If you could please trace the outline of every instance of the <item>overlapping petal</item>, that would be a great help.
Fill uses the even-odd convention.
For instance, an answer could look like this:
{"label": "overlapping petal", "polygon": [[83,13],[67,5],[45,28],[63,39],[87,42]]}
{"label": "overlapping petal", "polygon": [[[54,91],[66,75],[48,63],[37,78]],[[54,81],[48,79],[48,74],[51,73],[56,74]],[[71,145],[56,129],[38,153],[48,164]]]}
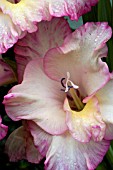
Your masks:
{"label": "overlapping petal", "polygon": [[28,121],[28,125],[31,133],[32,134],[35,146],[41,154],[42,155],[45,157],[50,145],[52,141],[52,135],[49,134],[44,131],[32,121]]}
{"label": "overlapping petal", "polygon": [[60,134],[64,132],[67,128],[66,124],[65,123],[65,113],[63,110],[63,103],[65,95],[65,93],[61,91],[61,84],[59,84],[59,82],[54,81],[50,79],[44,74],[43,69],[41,65],[42,65],[39,58],[35,60],[31,61],[27,66],[25,70],[24,79],[22,83],[22,84],[15,86],[10,90],[9,94],[4,97],[4,99],[3,103],[4,103],[6,107],[5,108],[7,113],[12,119],[16,121],[22,119],[32,120],[35,122],[42,128],[46,131],[52,134]]}
{"label": "overlapping petal", "polygon": [[66,75],[68,71],[70,73],[70,77],[74,84],[78,85],[79,86],[79,90],[83,97],[91,94],[98,90],[98,89],[106,84],[110,78],[110,76],[107,64],[101,60],[102,57],[106,57],[107,53],[107,48],[106,43],[111,36],[112,31],[111,30],[107,23],[103,22],[104,23],[97,22],[99,23],[87,23],[79,28],[65,39],[64,43],[61,47],[52,49],[47,52],[45,57],[44,58],[44,65],[45,73],[52,79],[59,81],[61,81],[62,78],[66,78]]}
{"label": "overlapping petal", "polygon": [[37,30],[36,22],[39,22],[43,20],[47,20],[50,21],[53,16],[57,17],[66,16],[70,16],[72,20],[73,19],[78,20],[79,17],[83,14],[91,10],[91,6],[93,6],[99,1],[97,0],[74,0],[51,0],[42,0],[44,1],[36,0],[28,0],[30,1],[24,0],[18,0],[16,4],[14,0],[1,0],[0,3],[0,7],[2,11],[4,14],[8,14],[11,18],[14,24],[17,25],[23,31],[27,30],[29,32],[33,32]]}
{"label": "overlapping petal", "polygon": [[85,106],[83,110],[78,112],[76,111],[72,111],[68,103],[68,100],[65,100],[64,107],[65,110],[67,114],[66,118],[67,120],[67,124],[69,128],[70,132],[75,139],[81,142],[85,142],[85,143],[90,141],[91,139],[97,142],[102,140],[104,138],[106,126],[104,122],[103,121],[102,117],[100,113],[98,100],[94,97],[93,97]]}
{"label": "overlapping petal", "polygon": [[[72,1],[66,0],[61,0],[56,2],[56,0],[45,0],[41,1],[37,0],[38,1],[32,0],[28,0],[30,1],[24,0],[16,0],[18,1],[12,0],[1,0],[0,3],[0,49],[0,53],[4,53],[6,52],[8,48],[12,47],[17,41],[17,40],[25,35],[26,31],[30,33],[35,32],[37,29],[37,22],[39,22],[43,20],[47,21],[51,20],[53,16],[60,16],[58,17],[65,16],[71,16],[71,19],[76,19],[77,21],[79,17],[83,14],[91,10],[91,6],[93,6],[99,1],[97,0],[89,0],[91,1],[85,0],[86,1],[80,0],[79,2],[76,0],[70,0]],[[24,33],[21,32],[24,31]]]}
{"label": "overlapping petal", "polygon": [[0,55],[0,86],[10,83],[12,83],[16,81],[16,77],[15,74],[10,66],[7,64],[5,62]]}
{"label": "overlapping petal", "polygon": [[48,50],[54,47],[58,47],[58,46],[62,45],[63,41],[65,38],[65,37],[71,33],[71,29],[70,29],[68,24],[66,20],[62,18],[55,18],[50,21],[51,22],[44,21],[39,23],[38,26],[38,31],[37,31],[34,33],[30,34],[28,33],[23,39],[19,40],[15,46],[15,56],[17,63],[18,74],[18,78],[19,84],[22,80],[25,67],[29,61],[35,58],[39,57],[43,57]]}
{"label": "overlapping petal", "polygon": [[2,119],[0,115],[0,140],[4,138],[6,136],[8,129],[8,127],[2,124]]}
{"label": "overlapping petal", "polygon": [[14,162],[20,160],[25,159],[29,161],[30,162],[35,163],[39,163],[42,158],[43,158],[36,148],[35,147],[33,141],[33,139],[29,131],[23,126],[20,127],[12,132],[9,136],[6,142],[5,146],[5,150],[9,157],[10,161]]}
{"label": "overlapping petal", "polygon": [[32,135],[34,139],[34,143],[35,145],[39,150],[43,156],[46,156],[45,165],[45,169],[50,170],[52,169],[57,170],[61,169],[64,170],[85,170],[89,169],[94,170],[100,162],[101,162],[109,147],[110,143],[109,141],[103,140],[100,142],[95,142],[91,140],[89,143],[82,143],[77,141],[67,132],[59,136],[50,135],[41,129],[34,123],[31,121],[29,121],[29,127]]}
{"label": "overlapping petal", "polygon": [[59,170],[59,169],[66,170],[88,170],[86,169],[94,170],[97,166],[102,160],[109,147],[109,141],[106,141],[104,140],[100,142],[89,141],[91,142],[83,144],[79,142],[78,142],[71,137],[72,136],[67,133],[66,133],[61,136],[54,136],[49,149],[47,153],[46,158],[45,164],[46,170],[52,170],[50,169]]}

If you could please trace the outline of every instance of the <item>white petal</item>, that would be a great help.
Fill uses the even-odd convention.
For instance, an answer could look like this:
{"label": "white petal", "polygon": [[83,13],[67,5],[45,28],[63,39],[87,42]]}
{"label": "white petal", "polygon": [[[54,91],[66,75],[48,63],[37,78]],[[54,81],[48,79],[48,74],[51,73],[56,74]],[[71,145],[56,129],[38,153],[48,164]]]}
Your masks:
{"label": "white petal", "polygon": [[46,170],[52,170],[50,169],[57,170],[94,170],[100,162],[101,162],[109,147],[109,141],[105,141],[97,142],[90,141],[89,143],[85,144],[85,143],[83,144],[74,140],[68,133],[61,136],[54,136],[51,144],[46,156],[45,167],[46,165]]}

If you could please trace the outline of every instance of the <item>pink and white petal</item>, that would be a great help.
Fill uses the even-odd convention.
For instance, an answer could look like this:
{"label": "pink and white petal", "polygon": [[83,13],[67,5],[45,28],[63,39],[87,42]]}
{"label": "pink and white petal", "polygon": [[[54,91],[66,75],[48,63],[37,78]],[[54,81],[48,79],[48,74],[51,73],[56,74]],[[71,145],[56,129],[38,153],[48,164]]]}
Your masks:
{"label": "pink and white petal", "polygon": [[48,150],[52,140],[52,135],[49,134],[44,131],[32,121],[28,121],[29,129],[33,137],[35,146],[41,154],[41,156],[42,154],[45,158],[47,151]]}
{"label": "pink and white petal", "polygon": [[[67,21],[63,18],[53,18],[52,20],[48,22],[49,21],[43,21],[39,23],[38,24],[38,31],[35,32],[31,34],[28,33],[24,38],[18,41],[16,45],[24,47],[28,47],[34,51],[39,57],[43,57],[47,51],[51,48],[60,46],[61,44],[62,46],[63,41],[66,37],[68,35],[71,33],[71,30]],[[17,51],[15,46],[15,48],[15,53],[20,54],[18,49],[17,47]]]}
{"label": "pink and white petal", "polygon": [[17,42],[14,50],[16,55],[15,56],[17,63],[18,72],[18,76],[19,82],[21,82],[23,77],[24,70],[28,62],[33,59],[37,57],[43,57],[48,50],[54,47],[58,47],[58,46],[62,45],[63,41],[67,35],[68,35],[71,33],[71,29],[70,29],[67,21],[63,18],[53,18],[50,22],[44,21],[39,23],[38,26],[38,31],[35,32],[31,34],[29,33],[22,39]]}
{"label": "pink and white petal", "polygon": [[73,138],[74,138],[79,141],[85,143],[91,141],[89,140],[93,140],[97,142],[102,140],[104,138],[106,126],[102,119],[101,115],[99,111],[98,100],[96,98],[92,98],[85,106],[83,109],[84,110],[79,111],[79,112],[71,110],[70,106],[69,105],[67,98],[64,103],[64,110],[65,110],[67,115],[66,116],[66,122],[71,134],[72,134]]}
{"label": "pink and white petal", "polygon": [[108,149],[110,144],[110,142],[105,140],[98,142],[91,141],[88,143],[81,143],[74,140],[68,133],[61,136],[54,136],[51,144],[46,156],[45,167],[46,170],[52,170],[50,169],[59,170],[59,169],[66,170],[94,170],[102,160]]}
{"label": "pink and white petal", "polygon": [[66,73],[69,72],[70,74],[70,78],[73,82],[75,84],[79,86],[80,93],[84,96],[90,95],[106,84],[110,78],[110,75],[108,67],[106,63],[101,60],[102,57],[106,57],[107,53],[107,50],[106,43],[111,36],[111,29],[106,22],[98,22],[96,23],[87,23],[79,28],[65,39],[64,43],[61,47],[52,49],[47,52],[44,58],[44,65],[45,73],[52,79],[59,81],[64,77],[66,78]]}
{"label": "pink and white petal", "polygon": [[14,24],[19,27],[22,31],[27,31],[31,33],[37,30],[37,27],[36,22],[40,22],[42,20],[51,20],[52,17],[49,12],[49,5],[47,1],[45,0],[41,1],[29,0],[21,0],[17,3],[16,4],[8,1],[6,0],[1,0],[0,3],[0,7],[2,11],[4,14],[8,14],[11,18]]}
{"label": "pink and white petal", "polygon": [[27,137],[26,150],[26,160],[27,158],[28,162],[35,163],[37,164],[38,163],[43,159],[43,157],[34,145],[34,142],[32,136],[28,138]]}
{"label": "pink and white petal", "polygon": [[11,19],[8,15],[4,14],[0,11],[0,54],[3,53],[4,53],[16,43],[18,39],[25,35],[25,33],[22,33],[20,29],[21,28],[17,28],[19,27],[15,25],[14,24]]}
{"label": "pink and white petal", "polygon": [[54,81],[50,79],[44,74],[41,62],[39,60],[41,59],[37,59],[32,61],[30,61],[25,70],[24,79],[22,83],[22,84],[13,87],[8,94],[4,97],[4,102],[6,111],[10,118],[14,120],[15,121],[22,119],[32,120],[43,129],[49,133],[52,134],[60,134],[66,131],[67,127],[65,121],[65,113],[63,110],[63,102],[65,97],[65,93],[61,91],[59,82]]}
{"label": "pink and white petal", "polygon": [[[113,123],[113,97],[112,93],[113,89],[113,79],[111,80],[101,89],[96,93],[97,98],[98,98],[100,110],[102,117],[104,122],[108,124],[108,127],[110,123],[111,124],[109,128],[111,129],[112,126],[111,126]],[[111,132],[111,136],[113,136],[112,134],[112,130],[110,130]]]}
{"label": "pink and white petal", "polygon": [[70,16],[71,20],[78,20],[79,17],[91,10],[91,6],[93,6],[99,1],[97,0],[71,0],[72,1],[68,0],[52,0],[50,3],[50,11],[51,15],[52,15],[56,17],[66,16]]}
{"label": "pink and white petal", "polygon": [[10,66],[6,63],[5,62],[2,58],[0,54],[0,86],[10,83],[12,83],[16,81],[16,78],[15,74]]}
{"label": "pink and white petal", "polygon": [[2,119],[0,115],[0,140],[4,138],[6,135],[8,130],[8,126],[6,126],[2,124]]}
{"label": "pink and white petal", "polygon": [[[15,59],[16,59],[17,67],[17,75],[18,83],[20,84],[22,82],[25,69],[26,65],[31,61],[31,57],[36,58],[37,56],[37,55],[32,53],[32,51],[28,48],[21,47],[21,50],[19,51],[23,50],[23,54],[21,55],[16,54]],[[24,56],[24,52],[27,52],[30,51],[29,54],[29,56]]]}
{"label": "pink and white petal", "polygon": [[35,163],[39,163],[39,161],[43,158],[36,148],[35,147],[33,141],[33,139],[29,132],[26,130],[24,126],[22,126],[12,132],[8,138],[5,145],[5,152],[8,154],[10,161],[15,162],[19,160],[26,159],[30,162]]}
{"label": "pink and white petal", "polygon": [[26,160],[27,158],[28,162],[35,163],[39,163],[43,158],[43,157],[39,152],[35,146],[34,143],[34,141],[29,128],[28,123],[27,121],[22,121],[23,124],[24,136],[23,136],[25,140],[26,148],[25,146],[26,150]]}
{"label": "pink and white petal", "polygon": [[104,121],[107,123],[113,123],[113,97],[112,93],[113,89],[113,80],[110,80],[105,86],[96,93],[97,98],[98,98],[100,110],[101,113]]}

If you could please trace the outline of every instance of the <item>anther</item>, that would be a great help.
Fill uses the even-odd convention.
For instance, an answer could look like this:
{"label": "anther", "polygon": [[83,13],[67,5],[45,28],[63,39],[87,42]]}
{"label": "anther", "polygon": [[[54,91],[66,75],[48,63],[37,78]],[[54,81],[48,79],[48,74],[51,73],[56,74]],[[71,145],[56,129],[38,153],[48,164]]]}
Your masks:
{"label": "anther", "polygon": [[[67,87],[65,86],[63,81],[67,78],[62,78],[61,81],[61,85],[65,88]],[[74,87],[69,85],[68,86],[68,90],[69,90]],[[66,91],[62,89],[61,89],[61,91]]]}
{"label": "anther", "polygon": [[64,82],[65,78],[62,78],[61,81],[61,85],[65,88],[67,87],[65,86],[63,80]]}

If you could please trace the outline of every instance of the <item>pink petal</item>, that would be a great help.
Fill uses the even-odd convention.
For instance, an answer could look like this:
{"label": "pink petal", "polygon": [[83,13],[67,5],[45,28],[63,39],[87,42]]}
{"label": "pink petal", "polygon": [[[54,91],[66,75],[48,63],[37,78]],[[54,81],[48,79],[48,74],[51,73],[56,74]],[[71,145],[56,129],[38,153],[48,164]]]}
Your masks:
{"label": "pink petal", "polygon": [[16,77],[11,67],[7,64],[5,62],[0,55],[0,86],[10,83],[12,83],[16,81]]}
{"label": "pink petal", "polygon": [[71,110],[71,109],[68,103],[68,100],[66,100],[64,104],[64,108],[67,114],[67,119],[66,117],[67,124],[69,128],[70,132],[75,139],[81,142],[89,142],[91,139],[97,142],[102,140],[104,138],[106,125],[105,124],[102,119],[101,115],[99,111],[98,101],[95,97],[88,101],[88,102],[83,109],[84,110],[79,111],[79,112]]}
{"label": "pink petal", "polygon": [[26,31],[26,30],[31,33],[37,30],[37,27],[36,22],[40,22],[42,20],[51,20],[52,16],[50,15],[48,7],[50,5],[45,0],[41,1],[37,1],[29,0],[30,1],[25,0],[21,0],[17,3],[15,4],[11,2],[9,2],[5,0],[1,0],[0,3],[0,7],[2,11],[4,14],[8,14],[11,18],[14,24],[19,27],[22,31]]}
{"label": "pink petal", "polygon": [[[19,27],[15,25],[14,24],[11,19],[8,15],[4,14],[0,11],[0,54],[3,53],[4,53],[16,43],[18,39],[22,37],[22,35],[23,37],[25,33],[22,33],[20,29],[21,28],[17,28]],[[1,0],[0,2],[1,4]]]}
{"label": "pink petal", "polygon": [[60,134],[64,132],[67,128],[66,124],[65,123],[65,113],[63,110],[63,102],[65,97],[65,93],[61,91],[61,85],[57,82],[50,79],[45,75],[42,68],[41,67],[42,63],[38,61],[40,60],[38,59],[32,61],[27,65],[24,76],[24,80],[23,80],[22,84],[18,85],[14,87],[10,90],[9,94],[4,97],[4,99],[3,103],[5,104],[5,108],[7,113],[12,119],[16,121],[22,119],[32,120],[43,129],[48,132],[52,134]]}
{"label": "pink petal", "polygon": [[113,89],[113,80],[110,80],[103,88],[98,91],[96,95],[98,99],[99,103],[100,111],[104,122],[107,123],[106,134],[106,138],[109,139],[113,139],[113,97],[112,93]]}
{"label": "pink petal", "polygon": [[59,17],[64,16],[71,16],[69,17],[73,20],[78,20],[79,17],[91,10],[91,6],[93,6],[99,1],[97,0],[52,0],[50,3],[50,11],[51,15]]}
{"label": "pink petal", "polygon": [[45,57],[44,60],[44,68],[47,75],[52,79],[59,81],[61,81],[62,78],[66,78],[66,75],[68,71],[70,74],[71,79],[73,83],[79,86],[79,90],[82,95],[85,96],[89,95],[93,93],[106,84],[110,78],[109,70],[107,64],[101,60],[102,57],[106,57],[107,53],[107,47],[105,43],[110,39],[111,35],[111,29],[108,25],[108,24],[104,22],[103,23],[97,22],[99,23],[87,23],[79,28],[65,39],[64,43],[61,47],[52,49],[47,52]]}
{"label": "pink petal", "polygon": [[26,130],[24,126],[22,126],[12,132],[8,138],[5,145],[5,150],[8,155],[10,159],[10,161],[15,162],[19,160],[26,159],[30,162],[35,163],[39,163],[39,161],[43,158],[35,147],[33,143],[33,139],[29,132]]}
{"label": "pink petal", "polygon": [[31,133],[33,137],[35,146],[41,154],[42,155],[45,157],[48,149],[51,143],[52,139],[52,135],[49,134],[44,131],[32,121],[28,121],[29,128]]}
{"label": "pink petal", "polygon": [[8,129],[8,127],[2,124],[2,119],[0,115],[0,140],[4,138],[6,136]]}
{"label": "pink petal", "polygon": [[109,147],[110,142],[104,140],[100,142],[96,142],[90,141],[89,143],[85,143],[83,144],[74,140],[68,133],[61,136],[54,136],[51,144],[46,156],[45,166],[47,170],[52,170],[50,169],[57,170],[94,170],[102,160],[107,151]]}
{"label": "pink petal", "polygon": [[43,158],[43,157],[39,152],[34,145],[33,138],[31,137],[29,138],[27,138],[26,149],[26,158],[29,162],[33,163],[37,163],[36,164],[40,162]]}
{"label": "pink petal", "polygon": [[66,20],[62,18],[55,18],[50,21],[51,22],[44,21],[39,23],[38,26],[38,31],[34,32],[36,33],[29,34],[29,33],[22,39],[18,41],[15,47],[15,51],[16,55],[15,57],[17,62],[18,73],[18,77],[20,83],[22,80],[25,67],[29,61],[37,57],[43,57],[48,50],[54,47],[56,47],[60,46],[63,42],[64,38],[71,33],[71,31],[68,24]]}

